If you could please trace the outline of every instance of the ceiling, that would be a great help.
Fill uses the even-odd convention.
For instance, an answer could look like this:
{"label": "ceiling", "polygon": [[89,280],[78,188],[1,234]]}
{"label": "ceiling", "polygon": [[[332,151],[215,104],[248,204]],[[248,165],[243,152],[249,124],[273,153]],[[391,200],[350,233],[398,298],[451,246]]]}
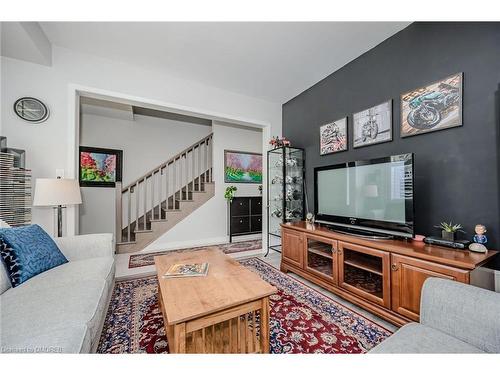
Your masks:
{"label": "ceiling", "polygon": [[284,103],[407,26],[409,22],[288,22],[284,23],[188,22],[41,22],[41,27],[52,44],[70,49],[124,62],[148,69],[161,70],[173,75],[242,94],[280,103]]}

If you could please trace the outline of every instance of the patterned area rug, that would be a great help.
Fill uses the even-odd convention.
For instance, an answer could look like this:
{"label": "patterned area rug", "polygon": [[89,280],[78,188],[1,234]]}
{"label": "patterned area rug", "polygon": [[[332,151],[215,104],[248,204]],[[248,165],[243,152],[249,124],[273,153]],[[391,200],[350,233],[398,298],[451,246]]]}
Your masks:
{"label": "patterned area rug", "polygon": [[[257,258],[252,258],[239,261],[244,265],[278,288],[278,293],[270,297],[270,344],[272,353],[364,353],[388,337],[391,332],[280,271]],[[97,353],[168,353],[168,345],[163,324],[163,320],[157,301],[157,293],[158,285],[156,276],[117,282],[107,315]]]}
{"label": "patterned area rug", "polygon": [[215,247],[220,249],[226,254],[238,253],[239,252],[262,249],[262,240],[251,240],[247,241],[236,242],[219,245],[207,246],[190,248],[157,252],[145,254],[136,254],[130,256],[129,264],[128,268],[134,268],[153,265],[154,263],[154,256],[156,256],[168,254],[174,251],[176,252],[180,252],[205,249],[209,247]]}

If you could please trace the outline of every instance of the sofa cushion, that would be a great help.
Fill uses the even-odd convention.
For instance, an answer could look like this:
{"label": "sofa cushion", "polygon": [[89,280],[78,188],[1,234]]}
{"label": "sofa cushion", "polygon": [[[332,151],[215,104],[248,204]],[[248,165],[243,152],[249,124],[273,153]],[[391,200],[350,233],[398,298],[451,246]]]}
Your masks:
{"label": "sofa cushion", "polygon": [[381,354],[402,353],[483,353],[481,350],[471,345],[459,340],[440,331],[417,323],[411,323],[402,327],[394,334],[372,349],[369,353]]}
{"label": "sofa cushion", "polygon": [[91,258],[78,261],[69,262],[41,274],[36,277],[26,281],[23,285],[29,293],[40,290],[62,286],[70,287],[76,283],[83,283],[94,280],[100,281],[108,279],[111,274],[114,274],[114,260],[110,257],[102,257],[100,258]]}
{"label": "sofa cushion", "polygon": [[106,284],[105,279],[99,280],[75,280],[69,284],[40,289],[35,283],[8,290],[1,297],[1,317],[2,347],[8,347],[12,344],[25,339],[28,343],[30,337],[41,337],[47,333],[47,329],[54,330],[61,330],[68,327],[84,327],[92,332],[99,323],[100,317],[98,313]]}
{"label": "sofa cushion", "polygon": [[43,272],[68,262],[55,243],[45,231],[39,225],[30,225],[28,226],[13,228],[0,228],[0,240],[3,244],[0,248],[0,253],[9,276],[12,286],[15,287],[21,284],[27,280]]}
{"label": "sofa cushion", "polygon": [[37,334],[28,336],[22,335],[11,336],[9,343],[2,343],[0,349],[0,353],[87,353],[91,351],[91,343],[89,331],[85,325],[71,326],[55,329],[51,327],[46,327]]}

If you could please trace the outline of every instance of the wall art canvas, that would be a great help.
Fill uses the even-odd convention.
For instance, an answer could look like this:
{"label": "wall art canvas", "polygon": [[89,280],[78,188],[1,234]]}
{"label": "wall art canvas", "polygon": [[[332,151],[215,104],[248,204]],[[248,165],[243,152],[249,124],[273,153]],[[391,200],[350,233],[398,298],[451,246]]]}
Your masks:
{"label": "wall art canvas", "polygon": [[262,154],[255,153],[225,150],[224,161],[225,159],[224,170],[224,181],[227,183],[251,183],[262,184]]}
{"label": "wall art canvas", "polygon": [[463,73],[459,73],[449,77],[403,94],[401,96],[401,137],[406,137],[453,127],[462,126],[462,101]]}
{"label": "wall art canvas", "polygon": [[353,144],[354,148],[392,141],[392,99],[383,103],[357,113],[353,114]]}
{"label": "wall art canvas", "polygon": [[320,127],[320,155],[325,155],[333,153],[347,150],[348,146],[347,145],[347,117],[327,124]]}
{"label": "wall art canvas", "polygon": [[80,186],[110,187],[114,187],[116,182],[121,181],[122,171],[122,151],[120,150],[98,148],[80,146],[79,171]]}

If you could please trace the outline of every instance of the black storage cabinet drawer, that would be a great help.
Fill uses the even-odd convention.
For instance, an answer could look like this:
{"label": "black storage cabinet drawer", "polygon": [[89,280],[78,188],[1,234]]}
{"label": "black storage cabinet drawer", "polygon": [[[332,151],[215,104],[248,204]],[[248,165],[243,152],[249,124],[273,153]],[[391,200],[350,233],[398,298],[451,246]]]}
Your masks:
{"label": "black storage cabinet drawer", "polygon": [[262,198],[258,196],[253,196],[251,197],[235,197],[230,204],[229,212],[230,216],[229,221],[229,229],[230,241],[232,241],[232,237],[238,235],[254,234],[262,232]]}

